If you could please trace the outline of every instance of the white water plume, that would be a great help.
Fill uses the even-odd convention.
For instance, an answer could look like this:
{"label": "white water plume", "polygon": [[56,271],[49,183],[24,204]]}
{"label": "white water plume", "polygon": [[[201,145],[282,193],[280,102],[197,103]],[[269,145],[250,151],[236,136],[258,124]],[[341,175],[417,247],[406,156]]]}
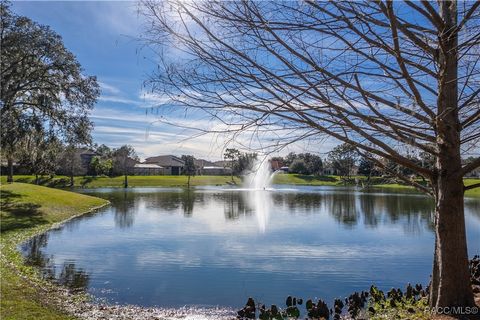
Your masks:
{"label": "white water plume", "polygon": [[246,176],[245,182],[245,186],[248,190],[246,194],[247,201],[254,211],[257,218],[258,225],[261,232],[264,232],[266,228],[272,206],[272,200],[270,192],[273,191],[271,184],[275,173],[272,173],[269,160],[265,157],[256,160],[253,165],[251,173]]}

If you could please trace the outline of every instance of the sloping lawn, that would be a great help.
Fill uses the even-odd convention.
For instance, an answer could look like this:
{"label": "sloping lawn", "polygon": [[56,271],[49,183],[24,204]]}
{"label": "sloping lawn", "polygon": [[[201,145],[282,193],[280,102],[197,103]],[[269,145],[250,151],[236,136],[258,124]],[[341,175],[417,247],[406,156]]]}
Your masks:
{"label": "sloping lawn", "polygon": [[[188,176],[173,176],[165,175],[163,176],[128,176],[128,183],[130,187],[152,187],[156,186],[163,187],[182,187],[187,185]],[[124,176],[112,177],[105,177],[79,176],[74,178],[74,187],[88,188],[109,187],[123,187],[124,180]],[[196,176],[191,178],[190,184],[193,186],[206,185],[225,185],[232,182],[231,176]],[[70,187],[70,179],[65,176],[57,176],[53,177],[45,176],[39,178],[39,184],[50,187],[61,188],[66,188]],[[35,177],[31,175],[17,175],[13,177],[15,182],[30,183],[35,183]],[[240,178],[234,177],[235,183],[241,183]],[[6,183],[6,177],[2,176],[1,180],[2,184]]]}
{"label": "sloping lawn", "polygon": [[72,319],[47,301],[52,293],[49,289],[52,285],[40,279],[33,268],[24,265],[22,257],[16,248],[21,242],[38,233],[47,230],[52,224],[89,211],[107,204],[107,200],[61,190],[44,187],[31,184],[14,183],[0,185],[0,197],[1,201],[0,216],[1,221],[0,230],[0,245],[1,253],[0,258],[1,286],[0,319]]}

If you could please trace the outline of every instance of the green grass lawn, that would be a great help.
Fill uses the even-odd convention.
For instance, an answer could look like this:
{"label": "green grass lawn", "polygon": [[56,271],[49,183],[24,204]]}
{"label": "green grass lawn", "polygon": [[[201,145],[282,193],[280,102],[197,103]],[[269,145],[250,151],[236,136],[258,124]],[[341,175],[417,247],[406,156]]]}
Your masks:
{"label": "green grass lawn", "polygon": [[[187,186],[188,176],[128,176],[128,183],[130,187],[149,187],[153,186],[172,187]],[[75,187],[91,188],[106,187],[123,187],[124,180],[124,176],[112,177],[101,177],[79,176],[74,178],[74,183]],[[196,176],[191,178],[190,184],[193,186],[206,185],[225,185],[231,182],[231,176]],[[70,185],[70,179],[65,176],[56,176],[52,178],[48,176],[39,178],[40,185],[59,188],[68,188]],[[35,183],[35,177],[30,175],[18,175],[13,177],[15,182],[30,183]],[[6,183],[6,177],[2,175],[1,180],[2,185]],[[241,183],[240,179],[234,176],[234,181],[237,183]]]}
{"label": "green grass lawn", "polygon": [[1,222],[0,229],[0,245],[1,253],[0,258],[1,286],[0,319],[74,319],[60,311],[46,301],[46,297],[50,298],[54,291],[48,290],[53,286],[46,281],[42,280],[33,268],[24,265],[22,257],[16,249],[19,244],[35,234],[47,230],[52,224],[89,211],[109,203],[106,200],[76,193],[29,184],[18,183],[0,185],[1,208],[0,213]]}
{"label": "green grass lawn", "polygon": [[[276,174],[273,180],[274,185],[275,184],[325,186],[344,186],[344,183],[339,176],[320,176],[293,174]],[[130,187],[183,187],[187,185],[187,176],[129,176],[128,181]],[[74,178],[75,187],[89,188],[108,187],[123,187],[124,176],[114,177],[88,177],[79,176]],[[225,185],[231,182],[231,176],[196,176],[191,178],[191,186],[212,185]],[[69,177],[63,176],[58,176],[52,177],[46,176],[39,179],[40,185],[58,188],[68,188],[70,183]],[[395,183],[387,179],[379,177],[372,177],[369,186],[374,187],[394,189],[409,189],[414,190],[411,186]],[[25,183],[34,183],[36,179],[32,175],[18,175],[14,177],[14,181]],[[480,188],[468,190],[465,195],[469,197],[480,197]],[[480,179],[467,178],[464,185],[468,185],[480,182]],[[366,177],[362,176],[355,176],[351,178],[361,181],[366,181]],[[241,179],[234,177],[234,182],[241,185]],[[6,177],[2,176],[0,180],[2,184],[6,184]]]}

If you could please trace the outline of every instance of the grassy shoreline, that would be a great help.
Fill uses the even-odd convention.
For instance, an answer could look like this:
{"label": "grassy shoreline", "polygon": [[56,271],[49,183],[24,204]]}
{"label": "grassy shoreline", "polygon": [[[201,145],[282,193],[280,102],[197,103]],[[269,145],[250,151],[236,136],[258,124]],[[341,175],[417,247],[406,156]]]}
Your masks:
{"label": "grassy shoreline", "polygon": [[33,267],[25,265],[23,258],[17,248],[19,244],[36,235],[44,232],[58,224],[63,223],[73,218],[96,210],[108,204],[107,200],[66,191],[22,183],[15,183],[0,186],[1,200],[1,208],[0,269],[2,277],[1,290],[0,319],[75,319],[67,314],[54,302],[64,299],[58,289],[54,284],[42,279]]}
{"label": "grassy shoreline", "polygon": [[[279,174],[274,177],[273,183],[277,184],[307,186],[345,186],[345,183],[337,176],[315,176],[295,174]],[[186,187],[187,183],[187,176],[129,176],[128,180],[130,187]],[[82,188],[123,187],[124,176],[114,177],[88,177],[78,176],[74,178],[74,188]],[[217,185],[218,186],[231,184],[232,180],[230,176],[196,176],[191,178],[191,186]],[[368,187],[373,188],[408,190],[415,190],[410,186],[396,183],[380,177],[372,177]],[[44,186],[63,189],[69,189],[70,179],[65,176],[58,176],[52,177],[46,176],[39,179],[39,184]],[[15,182],[28,183],[35,183],[35,177],[30,175],[18,175],[13,177]],[[480,188],[466,191],[465,196],[470,197],[480,197]],[[469,185],[480,182],[479,178],[465,178],[465,185]],[[367,185],[366,181],[366,177],[362,176],[351,177],[357,180],[360,185]],[[234,182],[241,185],[241,179],[234,177]],[[0,180],[2,184],[6,184],[6,177],[2,176]],[[346,185],[354,186],[354,182]]]}

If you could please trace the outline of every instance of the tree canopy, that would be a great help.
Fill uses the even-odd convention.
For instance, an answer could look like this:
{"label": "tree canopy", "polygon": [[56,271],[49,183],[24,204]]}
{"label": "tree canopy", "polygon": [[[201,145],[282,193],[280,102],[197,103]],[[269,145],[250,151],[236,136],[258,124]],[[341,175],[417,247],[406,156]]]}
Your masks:
{"label": "tree canopy", "polygon": [[64,45],[61,37],[47,26],[41,25],[25,17],[14,14],[7,3],[3,2],[0,5],[0,47],[1,65],[0,69],[1,133],[2,147],[10,162],[19,141],[36,127],[41,127],[46,129],[36,131],[54,135],[59,139],[72,140],[75,135],[75,140],[89,143],[92,124],[88,116],[94,105],[99,94],[99,87],[95,77],[84,75],[80,64],[75,57]]}

